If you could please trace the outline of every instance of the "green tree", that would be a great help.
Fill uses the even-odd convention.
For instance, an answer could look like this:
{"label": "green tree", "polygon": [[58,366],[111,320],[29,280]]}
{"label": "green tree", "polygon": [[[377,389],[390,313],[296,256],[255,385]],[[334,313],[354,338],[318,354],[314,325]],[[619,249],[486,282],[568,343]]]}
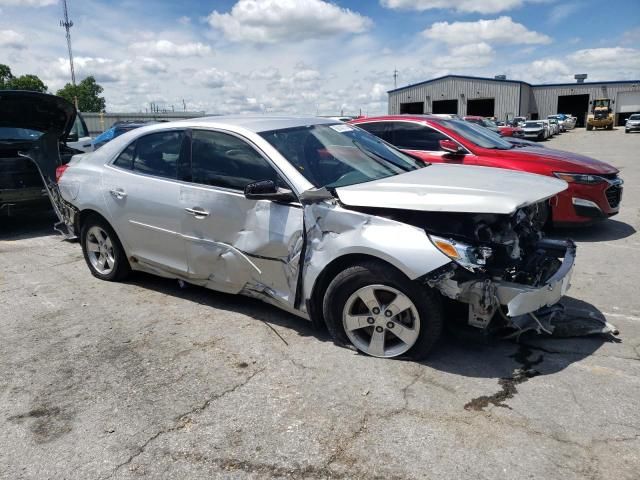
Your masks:
{"label": "green tree", "polygon": [[11,70],[7,65],[1,64],[0,65],[0,89],[5,89],[5,86],[6,82],[13,78],[13,76]]}
{"label": "green tree", "polygon": [[14,77],[6,82],[6,88],[13,90],[26,90],[39,92],[43,93],[47,93],[48,87],[35,75],[27,74],[19,77]]}
{"label": "green tree", "polygon": [[21,90],[27,90],[45,93],[48,89],[46,85],[36,75],[28,74],[16,77],[12,74],[10,67],[0,63],[0,89]]}
{"label": "green tree", "polygon": [[104,97],[99,96],[103,91],[103,87],[98,84],[93,76],[88,76],[74,87],[72,84],[68,83],[61,89],[57,91],[57,95],[73,103],[76,97],[78,102],[78,109],[83,112],[104,112],[106,103]]}

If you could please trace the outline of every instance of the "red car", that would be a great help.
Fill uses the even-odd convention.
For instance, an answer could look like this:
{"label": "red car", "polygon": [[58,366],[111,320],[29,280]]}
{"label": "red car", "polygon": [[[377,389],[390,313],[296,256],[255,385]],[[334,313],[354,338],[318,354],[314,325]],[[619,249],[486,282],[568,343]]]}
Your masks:
{"label": "red car", "polygon": [[618,214],[622,193],[622,181],[616,168],[603,162],[578,154],[545,148],[516,147],[491,131],[466,121],[425,115],[401,115],[393,116],[372,117],[348,122],[362,128],[416,157],[428,162],[460,164],[511,169],[560,178],[568,182],[569,188],[550,200],[548,209],[545,213],[546,220],[556,225],[569,224],[586,224]]}
{"label": "red car", "polygon": [[466,121],[477,124],[489,129],[505,137],[507,136],[512,137],[523,137],[525,132],[519,127],[515,127],[507,125],[498,125],[494,122],[484,117],[478,116],[465,116],[464,119]]}

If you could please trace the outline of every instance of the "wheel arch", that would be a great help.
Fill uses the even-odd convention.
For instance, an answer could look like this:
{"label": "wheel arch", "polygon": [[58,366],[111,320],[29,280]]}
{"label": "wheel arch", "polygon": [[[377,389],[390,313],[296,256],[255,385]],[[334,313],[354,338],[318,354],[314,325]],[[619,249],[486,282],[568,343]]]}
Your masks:
{"label": "wheel arch", "polygon": [[322,312],[322,302],[327,289],[330,283],[337,274],[346,269],[355,265],[367,262],[375,262],[395,271],[409,279],[409,277],[400,269],[385,259],[370,254],[362,253],[348,253],[334,259],[328,264],[324,268],[317,276],[311,289],[311,296],[306,300],[307,311],[312,322],[315,327],[324,328],[325,322]]}

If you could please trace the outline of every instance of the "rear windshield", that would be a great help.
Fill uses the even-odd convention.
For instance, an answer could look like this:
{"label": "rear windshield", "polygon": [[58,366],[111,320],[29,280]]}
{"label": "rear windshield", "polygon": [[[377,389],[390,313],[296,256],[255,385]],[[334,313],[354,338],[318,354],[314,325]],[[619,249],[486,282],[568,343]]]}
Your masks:
{"label": "rear windshield", "polygon": [[524,128],[542,128],[543,124],[539,122],[526,122],[524,126],[526,127]]}

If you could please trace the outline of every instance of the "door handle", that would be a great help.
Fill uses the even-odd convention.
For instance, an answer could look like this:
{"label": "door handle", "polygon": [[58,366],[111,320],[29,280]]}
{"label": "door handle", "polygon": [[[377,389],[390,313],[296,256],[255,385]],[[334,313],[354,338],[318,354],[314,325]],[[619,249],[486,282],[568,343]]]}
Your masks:
{"label": "door handle", "polygon": [[110,194],[116,198],[118,199],[122,199],[126,197],[127,195],[125,191],[123,189],[119,188],[115,188],[110,190],[109,189]]}
{"label": "door handle", "polygon": [[191,215],[195,216],[196,217],[207,217],[209,214],[209,212],[197,207],[193,207],[195,208],[185,208],[184,210]]}

